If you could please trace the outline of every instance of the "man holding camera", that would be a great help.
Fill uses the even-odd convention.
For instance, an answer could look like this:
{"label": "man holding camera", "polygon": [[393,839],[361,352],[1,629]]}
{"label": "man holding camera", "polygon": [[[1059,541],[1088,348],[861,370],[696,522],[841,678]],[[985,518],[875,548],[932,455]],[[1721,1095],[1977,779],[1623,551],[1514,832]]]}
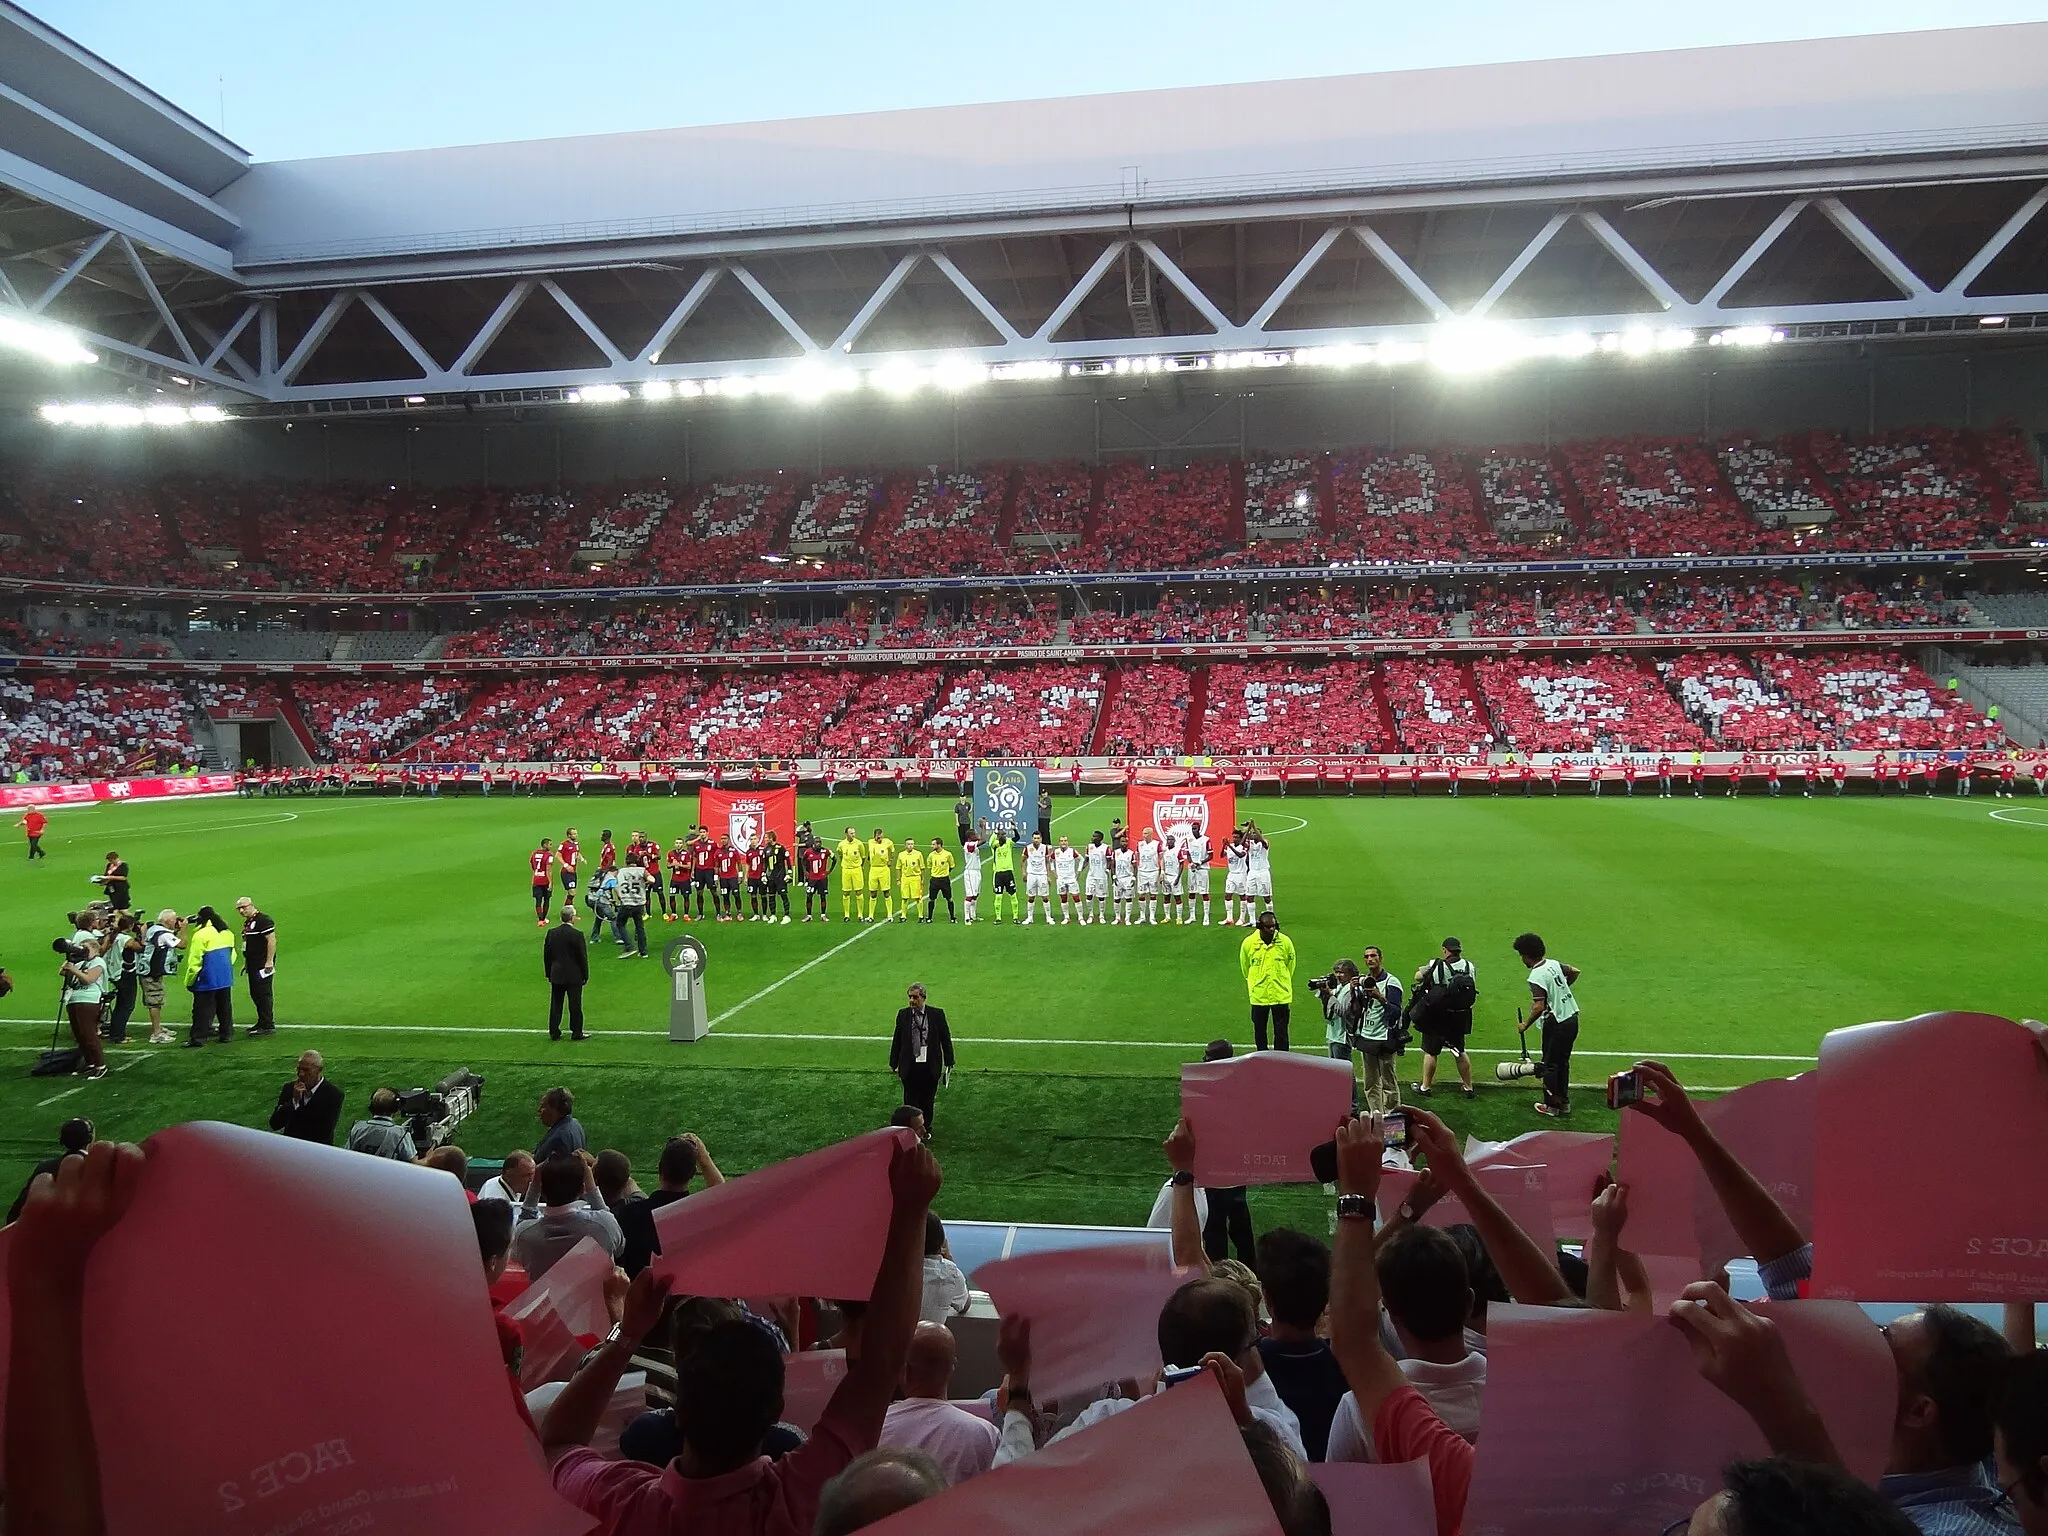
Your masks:
{"label": "man holding camera", "polygon": [[1416,994],[1411,1010],[1423,1041],[1423,1071],[1416,1091],[1423,1098],[1432,1096],[1439,1055],[1448,1050],[1454,1056],[1464,1097],[1471,1100],[1475,1095],[1466,1044],[1472,1025],[1472,1006],[1477,997],[1476,969],[1462,954],[1461,940],[1449,936],[1443,941],[1439,957],[1420,968],[1415,977]]}
{"label": "man holding camera", "polygon": [[82,1063],[80,1070],[90,1079],[103,1078],[107,1073],[99,1028],[105,992],[106,969],[98,937],[81,932],[68,939],[55,940],[52,948],[64,958],[59,970],[63,985],[62,1004]]}
{"label": "man holding camera", "polygon": [[1383,1113],[1400,1105],[1395,1063],[1401,1047],[1403,989],[1398,981],[1384,970],[1380,949],[1369,946],[1365,951],[1366,972],[1347,959],[1338,961],[1330,974],[1308,983],[1324,1004],[1330,1057],[1349,1062],[1356,1051],[1363,1065],[1363,1091],[1354,1083],[1354,1110],[1362,1100],[1367,1113]]}
{"label": "man holding camera", "polygon": [[178,913],[166,907],[142,933],[140,951],[133,958],[138,980],[141,1001],[149,1016],[151,1028],[147,1044],[169,1044],[175,1036],[163,1026],[162,1014],[166,996],[168,978],[178,970]]}

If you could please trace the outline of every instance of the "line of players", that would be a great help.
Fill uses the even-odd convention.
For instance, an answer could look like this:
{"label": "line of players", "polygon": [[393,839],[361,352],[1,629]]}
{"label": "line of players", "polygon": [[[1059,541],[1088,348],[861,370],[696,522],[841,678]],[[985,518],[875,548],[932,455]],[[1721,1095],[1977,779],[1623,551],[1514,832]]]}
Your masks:
{"label": "line of players", "polygon": [[[804,885],[804,922],[830,921],[830,872],[838,869],[842,921],[933,921],[943,900],[949,922],[978,923],[986,862],[995,922],[1035,923],[1042,907],[1045,923],[1125,925],[1212,924],[1211,844],[1205,832],[1194,830],[1163,840],[1148,826],[1133,844],[1119,820],[1078,849],[1064,836],[1051,845],[1039,834],[1025,844],[1008,828],[970,833],[958,857],[936,836],[926,849],[908,838],[900,847],[880,828],[865,842],[850,825],[838,846],[828,849],[804,822],[792,852],[771,830],[760,844],[745,849],[699,825],[664,853],[657,840],[634,829],[622,855],[609,830],[603,831],[588,894],[595,916],[660,916],[666,921],[792,922],[792,874]],[[1223,926],[1250,926],[1274,904],[1269,842],[1255,822],[1246,821],[1223,844],[1225,876]],[[546,927],[557,880],[565,904],[573,900],[584,875],[584,855],[574,826],[557,843],[545,837],[528,857],[536,924]],[[953,878],[959,870],[962,906],[955,906]]]}
{"label": "line of players", "polygon": [[[1172,924],[1210,926],[1212,919],[1212,847],[1205,832],[1193,829],[1164,841],[1148,826],[1133,844],[1119,820],[1107,835],[1099,829],[1079,848],[1063,836],[1050,844],[1042,833],[1025,842],[1009,828],[991,830],[986,823],[963,838],[959,863],[963,908],[956,918],[952,877],[957,861],[939,838],[926,853],[909,840],[899,849],[880,827],[864,842],[851,825],[831,853],[839,875],[842,921],[933,921],[942,899],[950,922],[978,923],[985,871],[992,892],[991,921],[1033,925],[1042,911],[1045,924],[1125,926]],[[1273,909],[1270,845],[1254,821],[1234,829],[1222,848],[1226,868],[1224,926],[1252,926],[1259,908]]]}

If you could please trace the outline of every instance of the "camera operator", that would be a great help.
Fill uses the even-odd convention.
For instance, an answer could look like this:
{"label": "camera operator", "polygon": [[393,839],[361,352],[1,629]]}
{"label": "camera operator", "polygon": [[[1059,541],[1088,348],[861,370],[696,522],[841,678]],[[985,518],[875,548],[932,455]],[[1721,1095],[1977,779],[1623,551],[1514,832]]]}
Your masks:
{"label": "camera operator", "polygon": [[139,980],[137,967],[140,962],[142,945],[135,915],[121,910],[106,938],[103,956],[107,971],[106,983],[112,1004],[105,1023],[105,1038],[111,1044],[126,1044],[128,1024],[136,1006]]}
{"label": "camera operator", "polygon": [[178,916],[174,909],[165,908],[142,933],[139,952],[133,958],[132,970],[138,975],[141,1000],[150,1018],[151,1028],[148,1044],[168,1043],[175,1037],[163,1026],[162,1017],[168,978],[178,970]]}
{"label": "camera operator", "polygon": [[53,940],[52,950],[64,957],[59,972],[63,984],[62,1005],[80,1054],[83,1074],[93,1080],[107,1075],[99,1029],[105,991],[106,966],[100,955],[100,944],[96,935],[76,934],[70,939]]}
{"label": "camera operator", "polygon": [[1466,1042],[1472,1027],[1472,1006],[1477,994],[1474,964],[1462,956],[1461,940],[1451,936],[1443,941],[1439,957],[1417,970],[1411,1016],[1422,1037],[1423,1069],[1416,1093],[1425,1098],[1432,1096],[1439,1055],[1449,1050],[1456,1065],[1465,1099],[1475,1096]]}
{"label": "camera operator", "polygon": [[103,896],[109,907],[118,912],[128,910],[130,901],[130,871],[128,863],[114,849],[106,853],[103,873],[89,878],[102,887]]}
{"label": "camera operator", "polygon": [[1324,1004],[1330,1057],[1349,1062],[1355,1050],[1362,1061],[1363,1091],[1354,1083],[1354,1107],[1363,1101],[1365,1113],[1383,1113],[1400,1105],[1395,1063],[1401,1047],[1403,990],[1398,980],[1384,970],[1380,949],[1370,946],[1364,951],[1366,966],[1364,973],[1348,959],[1338,961],[1329,975],[1308,983]]}
{"label": "camera operator", "polygon": [[[1338,960],[1327,975],[1309,980],[1308,987],[1321,1002],[1326,1021],[1326,1036],[1330,1058],[1349,1063],[1352,1058],[1362,1010],[1363,996],[1357,983],[1359,974],[1354,963],[1347,958]],[[1360,1096],[1357,1084],[1353,1084],[1353,1108],[1357,1111]]]}

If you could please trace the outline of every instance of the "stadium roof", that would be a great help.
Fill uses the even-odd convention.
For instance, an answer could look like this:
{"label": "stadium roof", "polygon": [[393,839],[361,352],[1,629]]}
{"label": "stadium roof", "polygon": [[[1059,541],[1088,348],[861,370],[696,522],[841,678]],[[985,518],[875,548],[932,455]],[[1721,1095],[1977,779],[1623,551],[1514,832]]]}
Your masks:
{"label": "stadium roof", "polygon": [[221,195],[242,222],[236,260],[244,269],[281,261],[741,228],[777,229],[1369,188],[1420,187],[1975,150],[2048,141],[2048,23],[1012,102],[257,164]]}

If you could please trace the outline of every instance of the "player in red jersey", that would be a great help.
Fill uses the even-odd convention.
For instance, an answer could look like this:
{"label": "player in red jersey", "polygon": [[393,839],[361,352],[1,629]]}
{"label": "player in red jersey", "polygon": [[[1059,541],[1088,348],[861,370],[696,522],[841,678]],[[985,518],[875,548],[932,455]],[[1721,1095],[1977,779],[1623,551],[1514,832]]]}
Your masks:
{"label": "player in red jersey", "polygon": [[716,895],[715,846],[706,829],[698,827],[689,843],[697,919],[701,921],[707,917],[706,908],[709,904],[716,913]]}
{"label": "player in red jersey", "polygon": [[551,868],[553,861],[552,845],[550,839],[542,838],[538,847],[530,856],[530,866],[532,878],[532,893],[537,925],[546,927],[552,897]]}
{"label": "player in red jersey", "polygon": [[817,905],[819,920],[829,922],[828,878],[832,862],[832,853],[825,845],[813,838],[804,842],[799,851],[799,869],[805,888],[805,923],[812,922],[813,900]]}
{"label": "player in red jersey", "polygon": [[565,829],[565,835],[557,850],[558,870],[565,901],[572,900],[575,893],[581,857],[575,827]]}
{"label": "player in red jersey", "polygon": [[764,850],[759,844],[744,852],[743,863],[747,895],[749,920],[767,920],[765,885],[766,862]]}
{"label": "player in red jersey", "polygon": [[650,916],[659,915],[664,911],[664,890],[662,853],[656,838],[643,835],[639,864],[646,875],[649,890],[648,909]]}
{"label": "player in red jersey", "polygon": [[687,922],[689,894],[693,872],[693,858],[685,839],[677,838],[667,854],[668,886],[666,899],[665,920],[672,923],[678,920],[678,902],[683,906],[682,918]]}
{"label": "player in red jersey", "polygon": [[1551,793],[1554,798],[1561,793],[1561,786],[1564,774],[1564,767],[1561,759],[1554,757],[1549,772]]}
{"label": "player in red jersey", "polygon": [[1502,775],[1500,764],[1490,761],[1486,770],[1486,779],[1489,786],[1489,795],[1497,798]]}
{"label": "player in red jersey", "polygon": [[717,902],[718,922],[740,921],[740,873],[744,863],[744,855],[731,845],[729,838],[720,838],[715,849],[715,865],[718,882]]}
{"label": "player in red jersey", "polygon": [[605,829],[601,832],[598,873],[600,877],[616,869],[618,857],[611,829]]}
{"label": "player in red jersey", "polygon": [[2017,774],[2017,764],[2008,756],[2001,765],[1999,772],[1999,784],[1996,793],[1999,797],[2012,798]]}
{"label": "player in red jersey", "polygon": [[1656,763],[1659,798],[1671,798],[1672,762],[1669,756],[1661,756]]}

